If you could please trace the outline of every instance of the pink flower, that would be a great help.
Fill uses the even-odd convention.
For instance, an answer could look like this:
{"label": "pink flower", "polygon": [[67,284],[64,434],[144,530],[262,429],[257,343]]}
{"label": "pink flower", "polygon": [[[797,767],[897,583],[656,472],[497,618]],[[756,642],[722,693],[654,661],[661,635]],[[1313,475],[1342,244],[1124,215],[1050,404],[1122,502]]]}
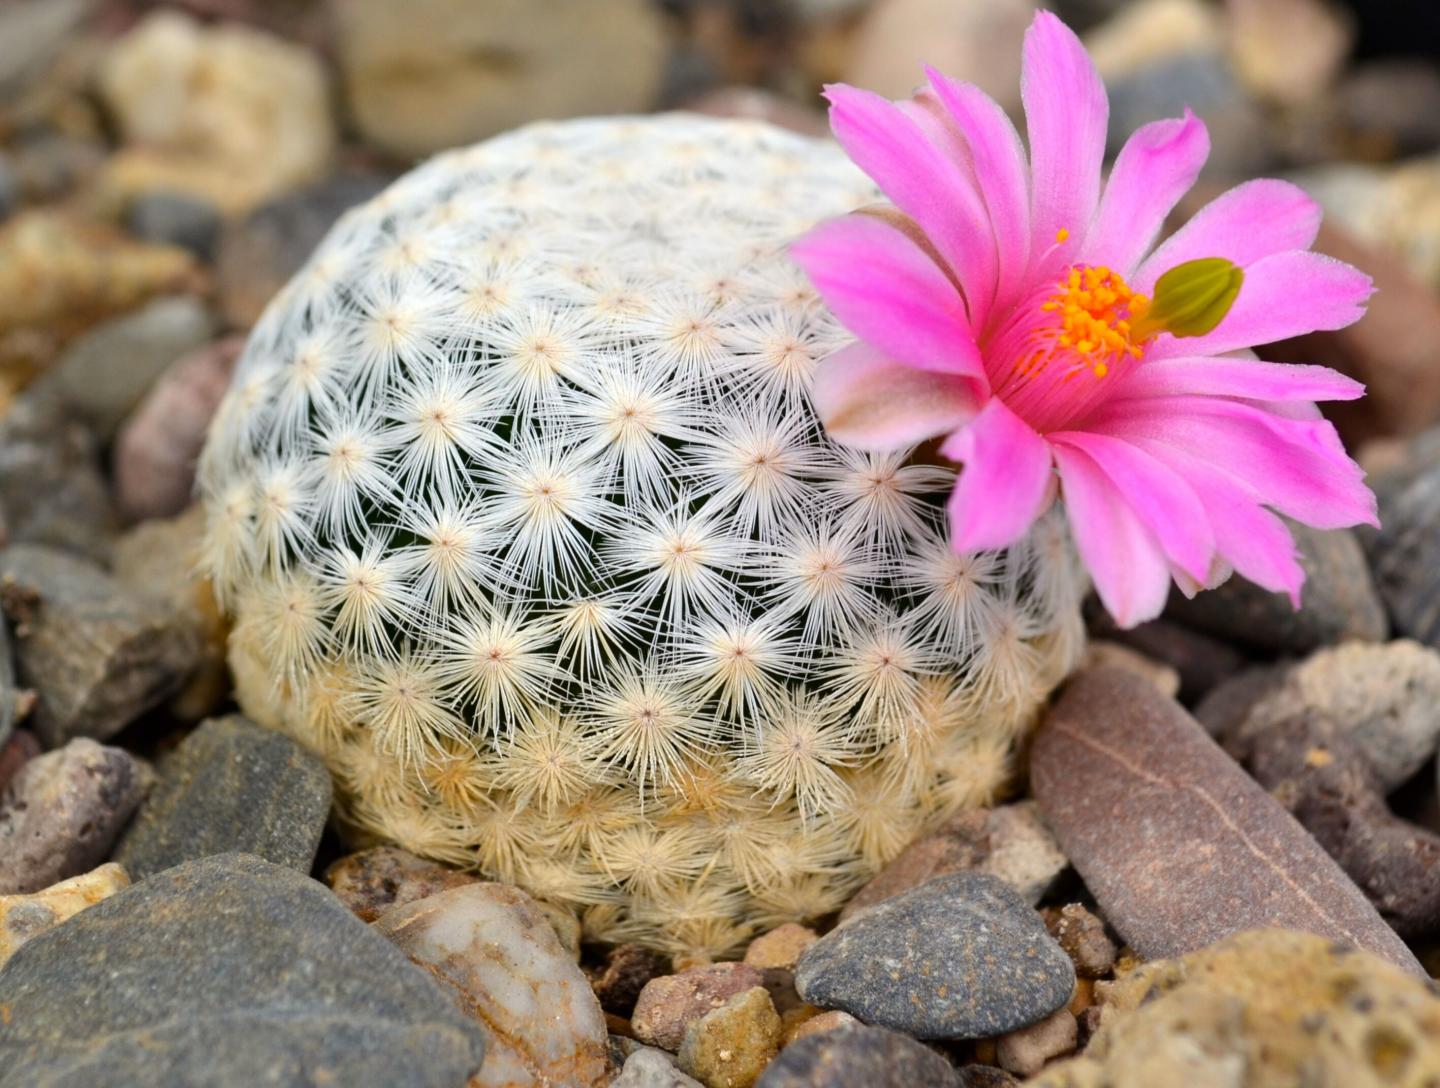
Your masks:
{"label": "pink flower", "polygon": [[796,243],[792,251],[837,317],[859,340],[821,363],[813,392],[817,410],[833,438],[864,450],[893,450],[943,435],[942,454],[964,465],[949,503],[953,547],[964,552],[1010,545],[1059,497],[1102,601],[1120,624],[1133,625],[1161,612],[1172,576],[1187,593],[1238,573],[1297,602],[1304,577],[1290,532],[1275,512],[1323,529],[1375,522],[1375,499],[1314,401],[1359,398],[1364,387],[1326,368],[1261,362],[1249,347],[1357,321],[1372,287],[1361,271],[1308,250],[1318,232],[1319,208],[1297,187],[1278,180],[1249,181],[1216,198],[1162,245],[1152,249],[1167,214],[1193,183],[1210,149],[1205,125],[1193,115],[1147,124],[1130,137],[1102,188],[1101,168],[1109,105],[1101,81],[1075,35],[1053,15],[1040,13],[1026,35],[1022,84],[1030,157],[1001,107],[976,88],[927,69],[929,87],[898,104],[843,84],[827,88],[835,136],[896,207],[829,220]]}

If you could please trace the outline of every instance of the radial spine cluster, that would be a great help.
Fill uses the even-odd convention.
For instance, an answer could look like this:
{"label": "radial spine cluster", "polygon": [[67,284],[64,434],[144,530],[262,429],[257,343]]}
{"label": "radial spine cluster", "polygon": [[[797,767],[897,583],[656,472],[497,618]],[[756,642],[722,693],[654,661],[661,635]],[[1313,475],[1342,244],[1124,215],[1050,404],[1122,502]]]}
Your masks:
{"label": "radial spine cluster", "polygon": [[590,936],[718,955],[761,926],[828,913],[915,835],[962,807],[987,802],[1005,782],[1013,743],[1081,648],[1077,601],[1085,586],[1059,524],[1047,522],[1011,551],[959,557],[946,544],[944,507],[954,470],[919,456],[848,451],[824,437],[807,398],[815,364],[849,339],[785,254],[785,244],[815,222],[876,198],[837,148],[756,123],[672,116],[541,124],[431,161],[343,219],[255,327],[202,459],[209,572],[235,621],[231,657],[244,709],[320,753],[335,773],[342,814],[355,830],[508,881],[579,912]]}

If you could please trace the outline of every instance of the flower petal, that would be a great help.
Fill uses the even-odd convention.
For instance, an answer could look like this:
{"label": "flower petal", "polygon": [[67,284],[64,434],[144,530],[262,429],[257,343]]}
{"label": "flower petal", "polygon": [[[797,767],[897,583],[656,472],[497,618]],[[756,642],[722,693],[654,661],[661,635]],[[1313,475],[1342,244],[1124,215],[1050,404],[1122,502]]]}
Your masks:
{"label": "flower petal", "polygon": [[889,358],[921,369],[983,376],[983,364],[966,319],[963,301],[953,283],[926,253],[903,232],[875,217],[859,214],[824,222],[792,245],[790,251],[841,323],[860,339],[875,345]]}
{"label": "flower petal", "polygon": [[1112,482],[1086,453],[1074,447],[1056,446],[1053,452],[1060,472],[1062,494],[1078,553],[1090,572],[1101,601],[1120,627],[1130,627],[1157,616],[1165,605],[1171,580],[1170,571],[1160,546]]}
{"label": "flower petal", "polygon": [[1323,366],[1267,362],[1219,356],[1173,358],[1148,361],[1132,370],[1112,395],[1117,400],[1161,396],[1196,395],[1234,397],[1266,401],[1340,401],[1357,399],[1364,395],[1365,385]]}
{"label": "flower petal", "polygon": [[983,306],[976,301],[993,297],[996,261],[994,242],[983,203],[962,168],[927,138],[924,128],[893,102],[877,95],[841,84],[827,86],[832,130],[849,156],[899,208],[919,225],[954,273],[971,303],[971,320],[979,323]]}
{"label": "flower petal", "polygon": [[1163,120],[1144,125],[1130,136],[1117,158],[1102,196],[1096,221],[1085,240],[1081,258],[1085,263],[1110,267],[1129,278],[1136,265],[1153,244],[1171,210],[1194,183],[1210,151],[1210,141],[1204,124],[1187,109],[1183,118]]}
{"label": "flower petal", "polygon": [[1050,266],[1071,263],[1066,246],[1041,264],[1037,257],[1053,248],[1058,230],[1066,229],[1080,241],[1088,230],[1098,201],[1109,106],[1101,79],[1076,35],[1053,14],[1039,11],[1026,34],[1023,51],[1021,88],[1031,151],[1032,179],[1031,231],[1032,241],[1032,274],[1044,274]]}
{"label": "flower petal", "polygon": [[1204,206],[1138,268],[1131,284],[1139,292],[1150,295],[1159,276],[1169,269],[1187,261],[1207,257],[1224,257],[1244,268],[1267,256],[1285,251],[1309,249],[1318,232],[1321,214],[1318,204],[1296,185],[1275,179],[1258,179],[1236,186]]}
{"label": "flower petal", "polygon": [[1029,258],[1029,180],[1024,148],[1016,129],[1005,111],[978,87],[949,78],[929,67],[925,69],[934,95],[967,142],[978,189],[989,214],[996,241],[999,264],[996,302],[1002,305],[1012,300],[1023,282]]}
{"label": "flower petal", "polygon": [[900,449],[951,431],[971,420],[979,406],[975,384],[962,377],[911,368],[887,358],[868,344],[856,343],[829,356],[817,368],[812,391],[813,405],[828,434],[837,442],[863,450],[884,452]]}
{"label": "flower petal", "polygon": [[1053,480],[1050,445],[997,398],[992,397],[973,421],[950,436],[940,448],[945,456],[964,464],[948,503],[952,546],[958,553],[1004,548],[1019,539],[1053,500]]}
{"label": "flower petal", "polygon": [[1263,258],[1246,268],[1244,282],[1231,310],[1214,330],[1202,336],[1178,338],[1162,335],[1147,354],[1153,359],[1181,356],[1213,355],[1232,350],[1266,344],[1318,330],[1332,330],[1346,327],[1364,315],[1364,303],[1374,291],[1370,277],[1349,265],[1321,254],[1305,251],[1287,251]]}
{"label": "flower petal", "polygon": [[1183,477],[1133,444],[1108,435],[1082,432],[1060,432],[1047,436],[1053,444],[1081,450],[1098,466],[1159,544],[1163,552],[1172,563],[1198,583],[1207,581],[1215,548],[1214,536],[1202,505]]}

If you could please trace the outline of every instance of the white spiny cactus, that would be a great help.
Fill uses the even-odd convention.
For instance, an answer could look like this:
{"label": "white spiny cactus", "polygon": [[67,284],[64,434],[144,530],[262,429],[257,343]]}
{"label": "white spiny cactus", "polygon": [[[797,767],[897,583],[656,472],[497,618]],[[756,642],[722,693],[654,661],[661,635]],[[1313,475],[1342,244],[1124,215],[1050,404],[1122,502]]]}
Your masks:
{"label": "white spiny cactus", "polygon": [[231,650],[241,702],[254,717],[295,734],[331,764],[350,823],[427,856],[474,866],[582,911],[590,935],[721,953],[759,924],[826,913],[920,830],[1003,786],[1012,743],[1078,650],[1080,576],[1053,521],[1010,552],[957,557],[946,544],[943,508],[953,470],[908,457],[859,454],[826,440],[807,401],[812,367],[847,340],[783,250],[810,223],[875,199],[837,148],[755,123],[668,117],[541,124],[431,161],[343,219],[255,328],[203,458],[211,575],[237,620]]}

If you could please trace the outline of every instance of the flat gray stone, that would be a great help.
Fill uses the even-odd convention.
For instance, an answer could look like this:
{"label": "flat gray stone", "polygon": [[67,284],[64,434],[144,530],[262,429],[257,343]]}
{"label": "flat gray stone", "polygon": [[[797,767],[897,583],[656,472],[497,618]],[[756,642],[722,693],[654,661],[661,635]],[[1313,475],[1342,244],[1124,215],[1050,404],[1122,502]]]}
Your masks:
{"label": "flat gray stone", "polygon": [[234,853],[190,862],[119,892],[23,945],[0,971],[6,1023],[0,1034],[0,1088],[143,1088],[186,1085],[207,1088],[301,1088],[458,1088],[482,1066],[484,1030],[457,1010],[450,994],[385,939],[357,919],[322,885],[292,870]]}
{"label": "flat gray stone", "polygon": [[803,1000],[823,1008],[844,1010],[865,1023],[892,1028],[923,1039],[975,1039],[998,1035],[1036,1022],[1068,1002],[1076,980],[1070,958],[1050,936],[1037,913],[1005,881],[987,874],[959,872],[944,875],[866,910],[823,937],[803,954],[796,969],[796,987]]}
{"label": "flat gray stone", "polygon": [[116,847],[115,857],[137,881],[177,864],[214,854],[244,852],[306,873],[310,872],[331,804],[331,780],[322,763],[290,738],[259,726],[238,714],[203,722],[160,766],[157,784]]}
{"label": "flat gray stone", "polygon": [[755,1088],[953,1088],[961,1087],[961,1078],[943,1057],[912,1039],[881,1027],[855,1026],[827,1031],[801,1038],[783,1049],[755,1083]]}

